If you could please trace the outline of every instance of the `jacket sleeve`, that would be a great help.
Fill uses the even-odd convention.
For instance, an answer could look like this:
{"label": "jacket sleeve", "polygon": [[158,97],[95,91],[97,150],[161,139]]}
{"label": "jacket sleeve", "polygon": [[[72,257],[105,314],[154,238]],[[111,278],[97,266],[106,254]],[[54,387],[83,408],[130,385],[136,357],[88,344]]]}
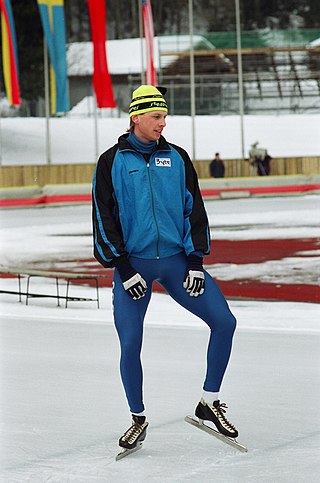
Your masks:
{"label": "jacket sleeve", "polygon": [[185,164],[186,182],[186,188],[192,198],[192,208],[189,219],[191,230],[191,237],[194,248],[194,251],[199,251],[206,255],[210,253],[210,233],[208,219],[204,204],[200,190],[197,174],[190,158],[185,150],[178,146],[174,145],[177,150],[183,159]]}
{"label": "jacket sleeve", "polygon": [[116,258],[127,254],[124,249],[124,245],[121,226],[117,216],[117,210],[111,172],[114,157],[117,149],[117,145],[100,155],[96,168],[93,180],[92,189],[92,210],[93,232],[94,254],[95,258],[105,267],[112,267]]}

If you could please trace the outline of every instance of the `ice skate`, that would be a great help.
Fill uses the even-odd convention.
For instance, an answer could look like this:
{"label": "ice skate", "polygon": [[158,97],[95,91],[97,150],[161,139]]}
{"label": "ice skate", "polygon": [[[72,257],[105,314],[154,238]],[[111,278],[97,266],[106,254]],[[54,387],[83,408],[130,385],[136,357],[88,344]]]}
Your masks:
{"label": "ice skate", "polygon": [[[185,419],[186,422],[201,430],[244,453],[248,451],[247,447],[237,441],[238,432],[232,423],[228,421],[225,415],[225,410],[227,407],[223,402],[221,405],[220,401],[216,401],[211,405],[206,403],[202,398],[195,411],[196,417],[192,416],[186,416]],[[215,428],[208,426],[207,422],[214,424]]]}
{"label": "ice skate", "polygon": [[119,446],[123,448],[121,452],[117,455],[116,459],[118,460],[136,451],[142,447],[142,442],[145,440],[148,423],[145,416],[138,416],[132,415],[132,423],[131,427],[127,430],[119,440]]}
{"label": "ice skate", "polygon": [[235,438],[238,436],[238,432],[234,425],[230,422],[228,420],[225,415],[227,407],[225,403],[222,403],[218,400],[214,401],[212,405],[207,403],[202,399],[201,399],[195,411],[195,415],[199,418],[199,422],[208,421],[212,421],[218,431],[225,436],[231,438]]}

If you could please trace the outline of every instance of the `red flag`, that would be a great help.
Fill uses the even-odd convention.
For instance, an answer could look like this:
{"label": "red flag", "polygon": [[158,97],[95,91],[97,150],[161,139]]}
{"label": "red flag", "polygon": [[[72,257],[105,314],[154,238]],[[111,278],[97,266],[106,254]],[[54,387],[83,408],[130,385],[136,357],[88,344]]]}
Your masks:
{"label": "red flag", "polygon": [[106,11],[105,0],[88,0],[93,46],[94,52],[94,63],[93,84],[96,96],[98,108],[105,107],[114,108],[116,105],[114,98],[111,78],[108,70],[106,50]]}
{"label": "red flag", "polygon": [[4,80],[8,100],[10,105],[21,105],[19,82],[18,77],[18,64],[16,40],[14,21],[10,0],[0,0],[0,12],[2,36],[2,57]]}
{"label": "red flag", "polygon": [[146,84],[155,86],[157,83],[157,78],[156,71],[154,65],[154,53],[153,46],[154,30],[152,12],[150,0],[142,0],[142,10],[143,18],[144,32],[146,43],[146,55],[147,59],[146,78]]}

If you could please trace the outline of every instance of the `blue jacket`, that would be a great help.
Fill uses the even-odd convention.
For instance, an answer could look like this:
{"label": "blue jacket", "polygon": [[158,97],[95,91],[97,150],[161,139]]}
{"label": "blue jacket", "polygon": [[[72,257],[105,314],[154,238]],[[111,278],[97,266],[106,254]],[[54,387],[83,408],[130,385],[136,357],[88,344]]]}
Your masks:
{"label": "blue jacket", "polygon": [[124,255],[147,259],[154,259],[166,257],[185,251],[187,255],[196,250],[208,254],[210,247],[210,239],[208,221],[198,184],[196,172],[186,151],[176,145],[169,143],[161,136],[156,148],[152,154],[147,156],[136,151],[127,141],[128,133],[119,138],[118,143],[101,155],[98,161],[93,181],[93,214],[94,254],[97,260],[105,267],[113,267],[115,258]]}

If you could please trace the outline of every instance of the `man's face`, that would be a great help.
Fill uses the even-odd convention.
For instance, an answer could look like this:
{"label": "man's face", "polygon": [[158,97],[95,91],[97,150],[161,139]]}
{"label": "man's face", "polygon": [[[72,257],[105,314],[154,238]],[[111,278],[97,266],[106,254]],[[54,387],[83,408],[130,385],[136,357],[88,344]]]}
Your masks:
{"label": "man's face", "polygon": [[154,141],[159,139],[161,134],[163,130],[166,125],[166,121],[167,113],[163,111],[153,111],[142,114],[132,116],[132,119],[135,124],[134,133],[141,141],[146,142]]}

